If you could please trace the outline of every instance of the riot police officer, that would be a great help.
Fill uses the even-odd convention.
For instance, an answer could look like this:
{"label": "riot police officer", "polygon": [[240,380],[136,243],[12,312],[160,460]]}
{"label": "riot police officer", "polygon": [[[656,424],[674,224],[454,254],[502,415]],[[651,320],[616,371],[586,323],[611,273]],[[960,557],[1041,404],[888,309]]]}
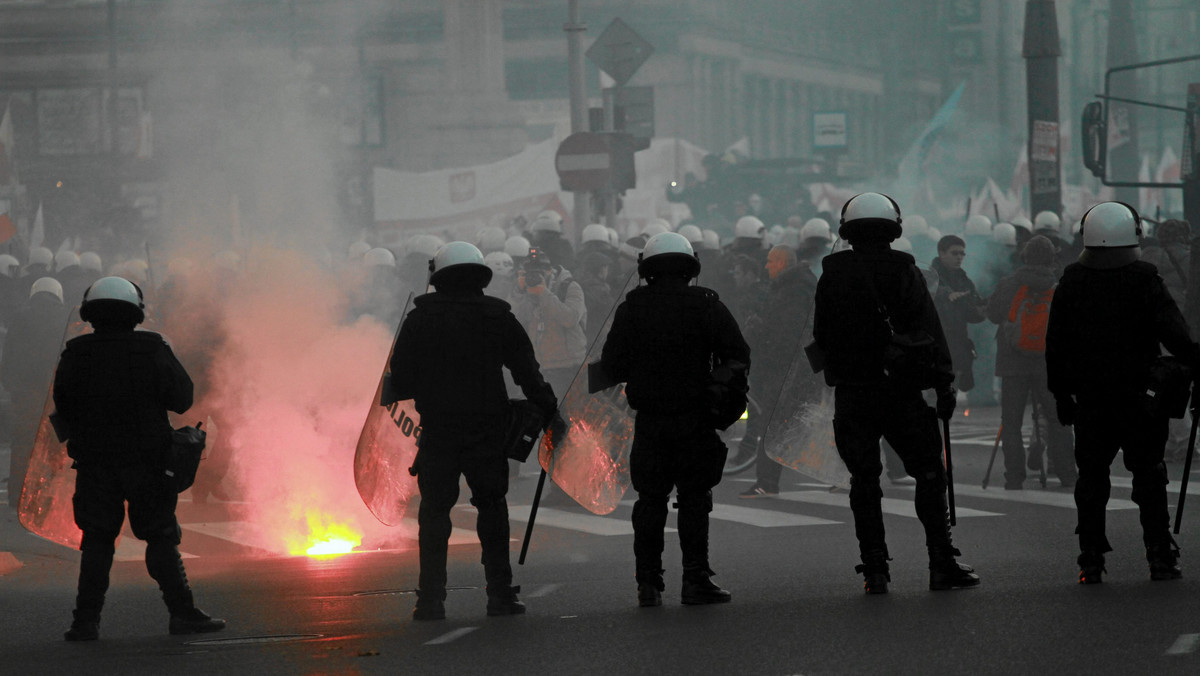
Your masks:
{"label": "riot police officer", "polygon": [[126,501],[133,535],[146,542],[145,564],[149,573],[158,584],[170,614],[169,633],[178,635],[223,630],[226,621],[212,618],[195,606],[178,547],[182,534],[175,515],[178,491],[164,471],[165,458],[173,439],[167,411],[183,413],[193,405],[193,382],[160,334],[134,330],[145,318],[141,289],[120,277],[104,277],[93,284],[84,294],[79,316],[92,325],[94,332],[68,341],[55,374],[53,400],[68,433],[67,449],[77,472],[74,499],[74,518],[82,533],[80,573],[74,620],[64,637],[69,641],[97,640],[99,619],[108,586],[116,539],[124,521]]}
{"label": "riot police officer", "polygon": [[638,274],[649,283],[631,291],[617,309],[602,354],[602,368],[611,380],[624,383],[629,406],[637,411],[630,461],[631,482],[638,495],[632,514],[639,606],[661,606],[664,587],[662,557],[669,496],[674,489],[677,493],[679,538],[683,562],[682,602],[689,605],[728,602],[732,596],[712,582],[708,553],[708,516],[713,507],[711,489],[719,483],[728,450],[715,431],[730,426],[744,411],[750,351],[732,315],[711,290],[688,284],[702,268],[686,238],[668,231],[649,238],[638,263]]}
{"label": "riot police officer", "polygon": [[1151,371],[1151,365],[1160,355],[1160,344],[1187,363],[1195,366],[1200,349],[1190,336],[1188,326],[1153,264],[1140,261],[1141,218],[1133,208],[1121,202],[1104,202],[1087,211],[1082,222],[1083,254],[1064,271],[1051,305],[1046,342],[1048,387],[1054,396],[1060,422],[1075,428],[1075,457],[1079,472],[1074,494],[1078,512],[1080,584],[1102,583],[1105,553],[1113,550],[1105,534],[1105,511],[1110,491],[1109,468],[1119,449],[1133,477],[1132,499],[1139,507],[1146,554],[1153,581],[1180,578],[1179,551],[1170,534],[1166,489],[1168,479],[1163,454],[1168,434],[1168,415],[1147,405],[1146,394]]}
{"label": "riot police officer", "polygon": [[[870,192],[855,196],[843,207],[839,235],[853,248],[826,256],[815,297],[814,339],[825,355],[826,384],[835,387],[834,433],[838,452],[851,474],[850,500],[862,564],[855,569],[863,574],[866,593],[886,593],[890,575],[881,504],[879,439],[884,437],[904,462],[906,472],[916,480],[915,507],[926,534],[931,590],[956,589],[980,584],[971,568],[957,562],[948,521],[946,475],[942,460],[937,418],[950,419],[956,402],[949,350],[930,294],[912,255],[890,249],[888,245],[902,234],[899,206],[888,196]],[[931,344],[922,383],[889,367],[886,355],[895,335],[922,336]],[[937,387],[937,411],[927,405],[922,396],[922,387]]]}
{"label": "riot police officer", "polygon": [[482,293],[493,275],[479,249],[466,242],[452,242],[441,247],[430,262],[432,292],[415,298],[413,311],[404,319],[390,363],[392,387],[397,400],[413,399],[421,420],[420,448],[414,466],[421,498],[418,516],[420,559],[418,599],[413,612],[414,620],[445,619],[447,543],[452,530],[450,512],[458,498],[460,477],[465,476],[478,512],[477,525],[487,586],[488,616],[523,614],[526,608],[516,597],[520,587],[513,586],[509,550],[508,489],[509,467],[503,444],[509,407],[502,367],[507,367],[525,395],[551,418],[556,406],[555,395],[539,371],[532,344],[506,302]]}

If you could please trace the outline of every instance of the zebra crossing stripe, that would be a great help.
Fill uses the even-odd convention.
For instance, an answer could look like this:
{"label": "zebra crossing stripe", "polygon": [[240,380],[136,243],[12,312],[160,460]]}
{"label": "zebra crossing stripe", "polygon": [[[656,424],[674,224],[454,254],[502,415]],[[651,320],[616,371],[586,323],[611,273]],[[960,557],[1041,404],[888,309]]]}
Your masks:
{"label": "zebra crossing stripe", "polygon": [[[849,493],[837,493],[826,491],[791,491],[781,493],[776,497],[783,500],[829,506],[849,508]],[[893,498],[883,498],[881,502],[882,512],[889,514],[912,518],[917,518],[915,506],[911,500],[901,500]],[[992,516],[999,516],[1003,514],[956,506],[956,517],[961,518]],[[956,497],[959,491],[956,483]]]}
{"label": "zebra crossing stripe", "polygon": [[[1074,495],[1070,492],[1049,491],[1038,488],[1028,488],[1017,491],[1008,491],[1000,487],[985,490],[978,486],[955,483],[955,497],[971,497],[1065,508],[1075,510]],[[1115,498],[1110,498],[1107,507],[1108,511],[1136,509],[1136,505],[1130,500]]]}
{"label": "zebra crossing stripe", "polygon": [[806,526],[838,524],[839,522],[805,515],[717,503],[709,516],[714,519],[761,527],[783,527]]}

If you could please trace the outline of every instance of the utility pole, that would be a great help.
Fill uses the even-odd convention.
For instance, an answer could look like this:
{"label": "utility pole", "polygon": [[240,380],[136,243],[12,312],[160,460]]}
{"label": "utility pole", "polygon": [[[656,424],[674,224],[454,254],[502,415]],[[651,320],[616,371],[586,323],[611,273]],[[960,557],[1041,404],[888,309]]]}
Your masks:
{"label": "utility pole", "polygon": [[[588,110],[584,69],[584,53],[582,47],[583,34],[588,27],[580,21],[580,0],[568,0],[568,21],[563,30],[567,33],[569,80],[571,134],[588,131]],[[591,221],[590,193],[575,191],[574,196],[573,218],[576,232],[581,232]]]}
{"label": "utility pole", "polygon": [[1030,215],[1049,210],[1061,215],[1062,204],[1061,195],[1059,136],[1059,99],[1057,61],[1061,53],[1054,0],[1026,0],[1023,52],[1027,65],[1028,148],[1030,183]]}
{"label": "utility pole", "polygon": [[[1109,178],[1115,182],[1137,182],[1141,163],[1137,130],[1136,106],[1118,101],[1110,101],[1107,106],[1109,135],[1108,156]],[[1138,55],[1131,0],[1110,0],[1106,56],[1106,68],[1111,69],[1138,63]],[[1132,70],[1113,74],[1109,95],[1134,100],[1139,99],[1136,76]],[[1133,187],[1117,187],[1116,199],[1136,205],[1138,200],[1138,189]]]}

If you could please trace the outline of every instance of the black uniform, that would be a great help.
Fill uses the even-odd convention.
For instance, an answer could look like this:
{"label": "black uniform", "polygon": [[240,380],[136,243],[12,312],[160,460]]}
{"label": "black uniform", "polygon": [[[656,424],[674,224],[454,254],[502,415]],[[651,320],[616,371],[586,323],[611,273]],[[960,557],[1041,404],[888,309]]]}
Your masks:
{"label": "black uniform", "polygon": [[711,414],[713,363],[724,364],[735,370],[730,387],[745,392],[750,350],[731,314],[712,290],[686,284],[680,277],[667,277],[631,291],[618,307],[601,356],[604,369],[614,381],[627,383],[625,390],[630,407],[637,411],[630,461],[631,482],[638,495],[632,516],[638,585],[651,585],[662,592],[662,556],[669,495],[677,490],[678,524],[685,582],[711,576],[708,555],[708,515],[713,508],[711,489],[719,483],[728,450],[717,434]]}
{"label": "black uniform", "polygon": [[74,506],[75,521],[83,532],[76,618],[97,621],[104,602],[116,540],[124,521],[126,501],[133,535],[147,542],[145,558],[148,572],[157,582],[173,618],[195,609],[178,547],[181,534],[175,515],[177,493],[162,466],[173,435],[167,412],[183,413],[192,405],[193,383],[159,333],[113,330],[89,334],[69,341],[62,355],[54,381],[54,403],[69,432],[68,451],[77,472]]}
{"label": "black uniform", "polygon": [[542,377],[529,338],[504,301],[476,292],[435,292],[418,297],[401,328],[391,360],[392,385],[399,400],[413,399],[421,418],[420,448],[415,465],[422,500],[419,507],[420,599],[440,602],[445,599],[447,543],[452,529],[450,513],[459,496],[459,476],[465,476],[472,493],[471,503],[478,509],[477,530],[480,539],[489,597],[512,597],[512,571],[509,558],[509,525],[506,498],[509,471],[503,440],[509,403],[501,367],[507,367],[527,398],[549,414],[556,406],[555,394]]}
{"label": "black uniform", "polygon": [[922,275],[912,256],[876,245],[825,256],[815,299],[814,339],[826,355],[825,381],[835,388],[834,432],[838,451],[851,474],[850,501],[863,564],[859,569],[869,580],[872,574],[888,575],[888,556],[882,512],[880,437],[886,439],[903,461],[907,473],[916,479],[915,510],[923,526],[930,555],[931,588],[939,589],[965,585],[940,586],[934,575],[958,576],[948,521],[945,469],[941,459],[941,442],[935,410],[927,405],[916,385],[884,375],[886,334],[877,329],[882,322],[874,296],[886,307],[895,333],[922,331],[935,339],[938,370],[944,377],[943,387],[948,387],[953,377],[950,356],[941,324]]}
{"label": "black uniform", "polygon": [[1145,545],[1151,550],[1172,549],[1166,491],[1167,471],[1163,461],[1169,418],[1149,412],[1143,402],[1151,364],[1160,355],[1160,343],[1173,354],[1195,364],[1200,350],[1190,337],[1187,324],[1154,266],[1129,257],[1122,266],[1110,267],[1120,250],[1087,251],[1064,271],[1051,306],[1046,345],[1048,386],[1058,403],[1061,421],[1075,426],[1075,458],[1079,472],[1074,494],[1078,512],[1077,530],[1082,553],[1100,555],[1112,549],[1105,535],[1105,508],[1110,492],[1109,468],[1119,449],[1124,449],[1123,460],[1133,476],[1132,500],[1138,504]]}

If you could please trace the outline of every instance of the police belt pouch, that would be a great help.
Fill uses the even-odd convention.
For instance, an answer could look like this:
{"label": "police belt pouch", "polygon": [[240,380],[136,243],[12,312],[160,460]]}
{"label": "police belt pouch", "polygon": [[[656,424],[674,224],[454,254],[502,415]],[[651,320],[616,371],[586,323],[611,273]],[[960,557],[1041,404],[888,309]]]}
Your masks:
{"label": "police belt pouch", "polygon": [[206,443],[206,432],[201,428],[202,422],[194,426],[187,426],[174,430],[172,434],[172,441],[167,453],[164,473],[169,477],[177,492],[181,492],[191,487],[194,482],[198,468]]}
{"label": "police belt pouch", "polygon": [[520,462],[525,462],[545,429],[546,415],[541,408],[529,401],[518,399],[510,399],[508,421],[504,441],[504,448],[507,457]]}
{"label": "police belt pouch", "polygon": [[889,310],[882,301],[875,286],[873,278],[868,274],[865,280],[874,301],[880,320],[879,335],[883,344],[884,370],[887,376],[893,380],[923,389],[935,388],[945,383],[946,375],[939,370],[937,364],[937,343],[927,331],[919,330],[900,332],[895,330]]}
{"label": "police belt pouch", "polygon": [[1151,363],[1145,389],[1143,395],[1143,404],[1149,414],[1156,417],[1183,418],[1187,409],[1193,377],[1192,369],[1185,361],[1170,356],[1160,356]]}

